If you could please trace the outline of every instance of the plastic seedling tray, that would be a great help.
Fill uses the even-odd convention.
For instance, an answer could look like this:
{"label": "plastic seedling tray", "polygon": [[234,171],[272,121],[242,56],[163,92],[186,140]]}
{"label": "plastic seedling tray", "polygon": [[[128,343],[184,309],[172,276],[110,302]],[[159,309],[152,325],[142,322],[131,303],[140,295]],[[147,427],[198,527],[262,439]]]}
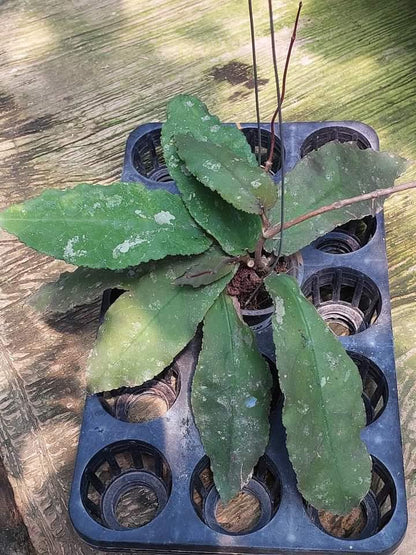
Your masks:
{"label": "plastic seedling tray", "polygon": [[[276,385],[271,422],[270,442],[245,490],[258,505],[257,517],[250,528],[237,532],[223,526],[218,518],[218,498],[190,408],[190,387],[201,339],[197,335],[163,374],[140,387],[87,397],[70,500],[70,513],[74,526],[83,539],[91,545],[104,550],[131,550],[141,552],[168,553],[338,554],[343,553],[388,554],[394,551],[405,534],[407,518],[389,293],[383,217],[382,213],[338,228],[304,249],[292,259],[292,272],[302,284],[302,288],[340,339],[359,369],[363,383],[363,394],[368,424],[361,434],[373,459],[373,478],[371,490],[361,504],[360,526],[353,529],[344,526],[339,533],[328,532],[328,518],[307,504],[296,489],[296,479],[287,454],[281,416],[282,400]],[[284,123],[285,157],[288,170],[305,154],[331,140],[354,141],[362,148],[378,148],[378,137],[372,129],[359,122]],[[129,182],[141,181],[150,188],[161,187],[178,192],[164,165],[160,139],[161,124],[152,123],[136,128],[128,138],[122,180]],[[268,307],[244,315],[255,331],[260,350],[269,362],[277,383],[270,321],[271,311]],[[144,422],[133,422],[133,416],[145,396],[164,406],[164,414]],[[134,504],[122,506],[132,491],[138,497],[145,494],[154,500],[141,514],[134,515]],[[258,140],[255,124],[244,124],[242,129],[253,149]],[[270,135],[266,125],[262,125],[262,158],[266,158]],[[102,315],[120,292],[114,290],[104,293]],[[279,180],[279,155],[272,169]],[[276,155],[282,148],[277,137]]]}

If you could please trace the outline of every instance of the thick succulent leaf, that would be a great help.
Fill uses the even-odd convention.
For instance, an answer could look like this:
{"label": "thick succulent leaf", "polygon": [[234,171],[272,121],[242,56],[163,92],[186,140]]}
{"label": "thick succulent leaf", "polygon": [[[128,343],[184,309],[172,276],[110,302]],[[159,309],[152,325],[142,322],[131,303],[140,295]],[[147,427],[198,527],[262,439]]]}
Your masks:
{"label": "thick succulent leaf", "polygon": [[[370,192],[374,190],[393,186],[395,180],[405,169],[407,163],[404,159],[390,154],[369,149],[361,151],[356,144],[349,143],[329,142],[321,148],[306,155],[285,178],[285,222],[323,206],[328,205],[336,201]],[[283,250],[282,254],[291,254],[338,226],[354,219],[359,219],[380,210],[383,204],[383,198],[358,203],[317,216],[284,231]],[[279,203],[270,211],[269,218],[273,225],[280,222],[280,208]],[[271,252],[279,242],[279,238],[267,241],[266,248]]]}
{"label": "thick succulent leaf", "polygon": [[236,209],[217,194],[200,183],[195,177],[191,175],[178,155],[174,138],[176,134],[190,133],[198,140],[209,140],[232,149],[234,154],[243,157],[251,166],[257,166],[257,162],[242,132],[235,127],[223,125],[217,117],[209,114],[206,106],[195,97],[187,95],[178,95],[168,103],[167,120],[162,129],[162,144],[166,163],[170,174],[175,181],[179,190],[188,209],[195,221],[217,240],[226,253],[233,255],[240,255],[246,251],[253,252],[257,239],[261,232],[261,222],[257,215],[246,213]]}
{"label": "thick succulent leaf", "polygon": [[190,216],[180,197],[163,190],[148,190],[141,184],[116,183],[109,186],[81,184],[72,189],[58,190],[47,190],[39,196],[24,203],[12,206],[0,214],[0,226],[12,233],[29,246],[42,252],[76,265],[97,268],[119,269],[176,254],[197,254],[207,249],[211,242]]}
{"label": "thick succulent leaf", "polygon": [[39,311],[58,313],[64,313],[75,307],[93,302],[100,297],[105,289],[114,288],[129,289],[131,282],[136,280],[146,271],[147,265],[144,264],[138,267],[115,271],[106,269],[93,269],[80,267],[71,272],[63,272],[56,281],[45,284],[39,290],[29,297],[28,302],[32,307]]}
{"label": "thick succulent leaf", "polygon": [[189,267],[186,272],[175,280],[175,285],[198,287],[212,283],[231,272],[235,272],[236,268],[236,263],[222,252],[218,247],[214,246],[203,254],[195,258],[195,260]]}
{"label": "thick succulent leaf", "polygon": [[261,221],[258,215],[248,213],[235,209],[232,205],[225,201],[215,192],[206,187],[193,176],[186,176],[182,173],[176,183],[182,195],[183,200],[190,213],[197,223],[218,241],[224,251],[233,256],[238,256],[247,252],[253,252],[257,241],[261,234]]}
{"label": "thick succulent leaf", "polygon": [[202,348],[193,381],[191,399],[194,416],[205,451],[209,457],[216,487],[223,502],[228,502],[249,481],[253,468],[267,446],[269,435],[269,415],[272,380],[269,367],[257,350],[253,332],[241,319],[237,313],[232,298],[222,293],[207,313],[204,322]]}
{"label": "thick succulent leaf", "polygon": [[369,490],[371,478],[371,461],[365,446],[360,437],[360,431],[365,425],[365,412],[362,400],[362,383],[356,366],[346,353],[340,342],[321,318],[312,304],[303,296],[295,279],[283,274],[265,279],[267,289],[275,303],[275,311],[272,320],[277,365],[281,387],[285,397],[283,413],[283,421],[287,434],[287,447],[292,464],[297,476],[299,490],[307,501],[318,509],[324,509],[336,514],[345,514],[357,506]]}
{"label": "thick succulent leaf", "polygon": [[232,278],[233,272],[200,290],[189,287],[180,287],[173,284],[174,280],[185,272],[189,266],[190,260],[180,261],[171,260],[161,263],[137,282],[130,285],[130,290],[122,295],[111,305],[99,330],[97,340],[89,359],[87,374],[89,389],[94,392],[110,390],[123,386],[134,386],[145,382],[161,372],[187,344],[195,333],[197,327],[214,301]]}
{"label": "thick succulent leaf", "polygon": [[162,129],[162,143],[164,150],[166,161],[171,163],[178,162],[178,157],[172,139],[176,134],[190,133],[195,139],[205,141],[211,141],[219,145],[227,146],[237,155],[242,157],[251,165],[255,167],[258,165],[255,157],[244,135],[238,128],[233,125],[224,125],[217,116],[210,114],[206,105],[195,96],[180,94],[171,99],[167,106],[167,120]]}
{"label": "thick succulent leaf", "polygon": [[263,208],[270,209],[277,201],[277,187],[268,174],[258,167],[251,166],[244,158],[235,154],[230,148],[210,142],[197,140],[190,134],[176,134],[175,141],[179,156],[185,163],[188,170],[201,182],[212,190],[218,192],[222,198],[240,210],[250,213],[260,214]]}

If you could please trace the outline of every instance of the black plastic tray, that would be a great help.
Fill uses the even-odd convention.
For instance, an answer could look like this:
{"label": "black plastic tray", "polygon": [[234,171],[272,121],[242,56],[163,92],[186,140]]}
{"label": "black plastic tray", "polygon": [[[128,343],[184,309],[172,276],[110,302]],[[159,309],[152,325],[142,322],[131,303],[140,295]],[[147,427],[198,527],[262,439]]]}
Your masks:
{"label": "black plastic tray", "polygon": [[[197,336],[178,357],[169,370],[143,387],[119,392],[114,405],[99,395],[87,396],[70,501],[70,515],[75,528],[86,542],[101,549],[162,553],[180,553],[329,554],[349,553],[384,554],[392,553],[405,535],[407,517],[390,307],[383,214],[334,231],[302,250],[296,259],[296,274],[306,295],[310,297],[322,315],[350,334],[340,339],[361,371],[368,425],[361,434],[373,459],[373,489],[361,504],[367,520],[364,528],[356,539],[333,537],[322,528],[317,512],[306,504],[297,490],[295,476],[287,455],[281,418],[281,400],[277,396],[271,418],[271,438],[265,456],[260,459],[247,489],[258,499],[261,509],[259,520],[250,532],[233,534],[221,528],[214,516],[218,497],[214,488],[200,476],[209,463],[204,453],[190,408],[190,387],[200,341]],[[286,167],[290,170],[301,156],[331,140],[356,141],[361,148],[379,148],[375,131],[360,122],[345,121],[341,122],[284,123],[284,136]],[[152,123],[136,128],[128,137],[122,179],[131,182],[140,181],[150,188],[161,187],[177,192],[164,167],[160,138],[161,123]],[[149,524],[136,528],[122,528],[115,517],[115,509],[119,500],[128,490],[140,485],[149,488],[158,499],[158,510]],[[141,423],[126,422],[129,407],[145,392],[160,397],[169,409],[163,416]],[[251,315],[260,350],[270,361],[274,360],[269,311]],[[244,124],[242,128],[252,146],[256,143],[257,131],[254,124]],[[267,125],[262,125],[262,159],[265,159],[270,136]],[[114,290],[104,294],[102,315],[119,293]],[[279,180],[279,166],[275,163],[274,172]],[[279,139],[275,149],[280,150]]]}

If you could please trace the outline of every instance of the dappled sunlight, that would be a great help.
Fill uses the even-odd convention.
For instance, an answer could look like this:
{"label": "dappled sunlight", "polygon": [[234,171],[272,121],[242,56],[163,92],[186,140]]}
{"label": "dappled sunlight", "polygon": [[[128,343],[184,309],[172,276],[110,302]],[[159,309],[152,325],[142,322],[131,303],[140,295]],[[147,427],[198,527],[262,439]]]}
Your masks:
{"label": "dappled sunlight", "polygon": [[0,38],[0,46],[10,63],[17,64],[21,61],[26,61],[30,60],[35,61],[42,59],[56,46],[56,38],[53,30],[50,24],[44,19],[35,18],[27,13],[16,13],[14,14],[9,14],[8,18]]}
{"label": "dappled sunlight", "polygon": [[[42,486],[50,479],[50,474],[54,475],[68,465],[73,465],[75,458],[79,432],[79,419],[68,413],[67,417],[48,421],[42,424],[40,428],[36,430],[31,430],[22,440],[19,452],[19,457],[21,462],[22,470],[26,480],[31,484],[34,492],[41,490]],[[65,489],[69,491],[69,483]]]}
{"label": "dappled sunlight", "polygon": [[[374,5],[366,0],[339,1],[335,9],[329,9],[327,0],[312,0],[304,5],[299,34],[300,39],[307,38],[304,54],[318,56],[319,61],[306,67],[312,81],[305,81],[304,68],[299,67],[296,56],[292,60],[289,88],[296,91],[297,76],[306,87],[303,92],[310,97],[301,104],[301,120],[311,110],[309,118],[361,120],[373,126],[379,134],[382,149],[394,151],[408,158],[415,158],[416,140],[416,118],[414,107],[415,82],[411,75],[415,64],[416,44],[414,31],[416,20],[413,1],[406,0],[397,8],[396,4],[383,0]],[[291,119],[293,111],[287,108],[292,103],[287,95],[286,113]],[[406,175],[407,180],[415,176],[415,168],[410,168]]]}
{"label": "dappled sunlight", "polygon": [[[103,3],[85,0],[63,4],[34,0],[31,4],[3,2],[1,46],[4,82],[0,90],[2,134],[0,162],[5,177],[0,197],[3,206],[28,198],[48,187],[58,189],[81,181],[108,182],[119,179],[123,161],[123,148],[129,132],[142,123],[165,119],[166,102],[177,93],[197,93],[224,122],[255,122],[254,92],[250,78],[252,58],[246,1],[236,0],[213,4],[212,0],[107,0]],[[41,317],[22,303],[36,287],[67,267],[18,244],[2,231],[4,266],[0,279],[3,288],[0,356],[5,352],[5,369],[0,374],[4,457],[8,463],[16,498],[39,553],[90,553],[71,536],[67,504],[84,400],[87,360],[98,328],[99,300],[93,305],[80,307],[58,316]],[[416,47],[414,0],[370,2],[366,0],[306,0],[290,65],[283,113],[284,121],[359,120],[373,126],[380,138],[381,148],[416,161],[415,61]],[[416,442],[415,385],[416,354],[414,342],[416,290],[415,227],[416,191],[409,191],[386,200],[387,240],[394,330],[410,515],[416,510],[416,473],[414,455]],[[169,301],[160,319],[156,302],[145,292],[142,305],[152,301],[150,309],[129,307],[127,295],[108,312],[112,345],[104,344],[104,362],[123,379],[124,365],[113,365],[114,360],[125,359],[134,374],[141,366],[152,376],[162,370],[165,362],[151,353],[151,367],[138,364],[137,343],[142,351],[153,345],[161,352],[171,349],[167,335],[186,343],[189,339],[180,337],[178,319],[184,307],[188,312],[191,299]],[[192,473],[192,465],[185,466],[183,453],[188,449],[198,461],[202,453],[197,452],[185,381],[182,375],[178,395],[170,407],[157,397],[150,424],[164,417],[158,439],[171,460],[182,461],[172,470],[186,481]],[[270,121],[276,102],[267,8],[265,0],[254,0],[261,120]],[[278,64],[282,74],[298,2],[273,0]],[[248,77],[234,83],[227,70],[242,66]],[[399,182],[416,179],[416,164],[412,164]],[[223,534],[221,541],[232,548],[236,538]],[[399,553],[410,552],[413,539],[411,535]],[[120,241],[118,252],[130,246]],[[177,429],[183,430],[178,442]]]}

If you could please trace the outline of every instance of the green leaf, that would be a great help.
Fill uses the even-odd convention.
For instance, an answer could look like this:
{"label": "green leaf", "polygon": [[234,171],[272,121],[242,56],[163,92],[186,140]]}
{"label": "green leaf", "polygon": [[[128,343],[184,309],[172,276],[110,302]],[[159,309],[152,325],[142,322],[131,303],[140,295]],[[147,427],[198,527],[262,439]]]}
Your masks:
{"label": "green leaf", "polygon": [[318,509],[324,509],[336,514],[346,514],[358,505],[369,489],[371,478],[371,461],[364,443],[360,440],[360,431],[365,425],[365,412],[362,400],[362,383],[356,366],[346,353],[341,344],[321,318],[312,304],[305,299],[295,279],[283,274],[266,278],[265,283],[268,291],[274,300],[275,310],[272,320],[277,363],[280,384],[285,397],[283,413],[283,421],[287,434],[287,447],[292,464],[297,476],[299,490],[307,501]]}
{"label": "green leaf", "polygon": [[252,166],[242,157],[237,155],[229,148],[223,145],[220,146],[211,142],[197,140],[190,134],[176,134],[175,141],[179,156],[185,163],[189,171],[201,182],[212,190],[218,192],[222,198],[240,210],[250,213],[260,214],[263,208],[270,209],[277,202],[277,187],[270,177],[261,168]]}
{"label": "green leaf", "polygon": [[222,252],[218,247],[213,246],[203,254],[195,258],[195,260],[189,267],[186,272],[175,280],[175,285],[198,287],[212,283],[233,271],[235,271],[236,263]]}
{"label": "green leaf", "polygon": [[114,288],[128,289],[132,281],[136,281],[146,270],[146,264],[139,267],[116,271],[104,269],[93,269],[80,267],[71,272],[63,272],[56,281],[45,284],[39,290],[29,297],[28,304],[39,311],[47,311],[55,313],[64,313],[77,306],[91,303],[100,297],[105,289]]}
{"label": "green leaf", "polygon": [[184,202],[195,221],[217,240],[226,253],[234,256],[253,251],[257,240],[261,232],[261,222],[257,215],[246,213],[236,209],[217,194],[206,187],[190,174],[179,157],[174,139],[176,134],[191,133],[196,139],[213,141],[217,144],[226,146],[232,149],[234,154],[242,157],[252,166],[257,166],[257,162],[243,133],[234,126],[223,125],[217,117],[209,114],[206,106],[195,97],[188,95],[178,95],[168,103],[167,120],[162,129],[162,144],[166,163],[170,173],[182,195]]}
{"label": "green leaf", "polygon": [[167,164],[173,164],[178,162],[177,152],[172,140],[176,134],[190,133],[196,140],[211,141],[219,145],[227,146],[237,155],[242,157],[252,166],[257,167],[257,161],[243,133],[235,125],[224,125],[217,116],[210,114],[205,104],[196,97],[191,95],[184,95],[180,94],[171,99],[167,106],[167,121],[164,125],[162,131],[162,141]]}
{"label": "green leaf", "polygon": [[179,180],[175,178],[177,186],[182,194],[182,198],[190,213],[197,223],[218,241],[224,251],[233,256],[238,256],[247,252],[253,252],[262,229],[260,218],[256,215],[240,211],[225,201],[216,193],[207,188],[194,177],[182,175]]}
{"label": "green leaf", "polygon": [[116,183],[109,186],[81,184],[72,189],[58,190],[47,190],[39,196],[24,203],[12,206],[0,214],[0,226],[12,233],[29,246],[47,254],[76,265],[97,268],[119,269],[176,254],[197,254],[207,249],[211,242],[190,216],[180,197],[163,190],[148,190],[141,184]]}
{"label": "green leaf", "polygon": [[[406,160],[384,152],[378,152],[370,149],[360,150],[356,144],[348,143],[330,142],[318,150],[310,153],[300,160],[293,170],[287,174],[285,181],[285,222],[336,201],[370,192],[374,190],[393,186],[395,179],[405,170]],[[291,254],[338,226],[354,219],[359,219],[380,210],[383,204],[383,199],[359,202],[343,208],[331,211],[301,223],[284,231],[283,249],[282,254]],[[280,208],[277,204],[270,212],[269,217],[272,224],[280,223]],[[279,242],[278,237],[266,242],[267,250],[272,251]]]}
{"label": "green leaf", "polygon": [[232,298],[222,293],[207,313],[204,322],[202,348],[192,386],[191,399],[194,416],[205,451],[209,457],[217,490],[223,502],[228,502],[249,481],[253,468],[267,446],[269,435],[269,415],[272,380],[269,368],[257,349],[253,332],[240,318],[234,306]]}
{"label": "green leaf", "polygon": [[119,297],[107,311],[104,322],[100,327],[96,343],[90,356],[87,372],[89,389],[94,392],[107,391],[123,386],[134,386],[145,382],[161,372],[187,344],[195,333],[197,327],[214,301],[234,275],[231,273],[203,289],[176,286],[172,282],[187,270],[192,260],[175,260],[162,262],[137,282],[130,285],[130,290]]}

